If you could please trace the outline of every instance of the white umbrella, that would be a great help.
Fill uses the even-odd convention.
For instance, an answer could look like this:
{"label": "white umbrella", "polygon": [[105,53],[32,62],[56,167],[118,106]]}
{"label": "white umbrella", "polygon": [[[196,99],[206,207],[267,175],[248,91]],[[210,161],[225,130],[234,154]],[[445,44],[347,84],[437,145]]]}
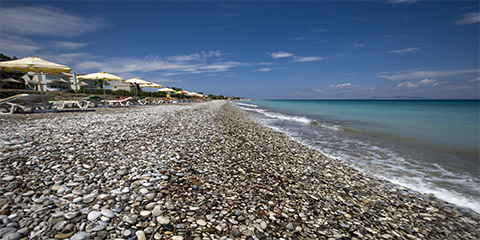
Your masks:
{"label": "white umbrella", "polygon": [[168,88],[161,88],[163,89],[159,89],[156,91],[165,92],[175,92],[175,90]]}
{"label": "white umbrella", "polygon": [[[151,83],[147,84],[140,85],[140,87],[144,88],[143,87],[158,88],[163,88],[164,86],[154,83]],[[151,91],[151,97],[153,97],[153,91]]]}
{"label": "white umbrella", "polygon": [[[7,71],[12,71],[29,72],[33,71],[37,72],[38,80],[39,84],[41,81],[40,76],[40,72],[44,73],[47,72],[59,73],[60,72],[70,72],[71,68],[70,67],[51,62],[43,60],[37,57],[29,57],[27,58],[23,58],[18,60],[6,61],[0,62],[0,68],[4,68]],[[40,87],[41,94],[43,103],[44,102],[43,91],[42,87]]]}
{"label": "white umbrella", "polygon": [[[85,79],[100,80],[104,80],[103,83],[103,87],[104,99],[106,99],[105,88],[105,81],[120,81],[124,80],[122,78],[112,74],[110,74],[107,72],[101,72],[97,73],[94,73],[76,77],[79,79]],[[105,101],[103,103],[105,106]]]}
{"label": "white umbrella", "polygon": [[132,78],[127,80],[124,82],[135,84],[135,85],[136,97],[137,95],[137,87],[136,85],[148,84],[152,83],[138,78]]}
{"label": "white umbrella", "polygon": [[138,78],[131,78],[133,79],[129,79],[124,82],[132,83],[136,83],[140,85],[144,84],[148,84],[152,83]]}

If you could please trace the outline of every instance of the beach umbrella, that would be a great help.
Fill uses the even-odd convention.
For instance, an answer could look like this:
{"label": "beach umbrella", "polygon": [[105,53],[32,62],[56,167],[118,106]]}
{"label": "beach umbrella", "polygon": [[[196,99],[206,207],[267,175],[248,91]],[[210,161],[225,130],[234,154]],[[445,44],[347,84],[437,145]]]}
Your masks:
{"label": "beach umbrella", "polygon": [[[111,74],[107,72],[102,72],[101,70],[101,72],[89,74],[76,77],[79,79],[84,79],[99,80],[103,80],[103,87],[104,99],[106,99],[105,88],[105,81],[120,81],[124,80],[122,78],[115,75]],[[103,101],[103,105],[105,105],[105,101]]]}
{"label": "beach umbrella", "polygon": [[[24,73],[31,72],[37,72],[38,80],[41,83],[41,78],[40,72],[43,73],[51,72],[55,73],[66,72],[70,72],[71,68],[70,67],[51,62],[42,59],[38,57],[27,57],[29,58],[24,58],[17,60],[6,61],[0,62],[0,68],[2,68],[6,71],[13,71],[26,72]],[[44,102],[43,91],[42,87],[40,87],[41,94],[43,103]]]}
{"label": "beach umbrella", "polygon": [[57,79],[50,81],[52,82],[61,84],[60,85],[60,90],[63,82],[64,83],[69,84],[70,82],[66,80],[61,78],[57,78]]}
{"label": "beach umbrella", "polygon": [[127,80],[124,82],[135,84],[135,92],[137,97],[137,84],[138,86],[144,84],[148,84],[152,83],[138,78],[132,78]]}
{"label": "beach umbrella", "polygon": [[158,89],[157,92],[175,92],[175,90],[173,89],[168,88],[166,87],[167,88]]}
{"label": "beach umbrella", "polygon": [[174,94],[181,94],[186,95],[189,93],[187,91],[183,91],[179,90],[181,91],[174,92]]}
{"label": "beach umbrella", "polygon": [[7,78],[5,79],[0,79],[0,82],[3,82],[8,83],[6,82],[13,83],[23,83],[23,81],[14,79],[12,78]]}
{"label": "beach umbrella", "polygon": [[140,85],[144,84],[148,84],[152,83],[138,78],[131,78],[133,79],[129,79],[124,82],[132,83],[136,83]]}
{"label": "beach umbrella", "polygon": [[[82,86],[80,87],[84,86],[88,86],[90,85],[84,82],[85,81],[81,81],[76,85]],[[85,88],[83,88],[84,93],[85,95]]]}
{"label": "beach umbrella", "polygon": [[155,88],[163,88],[164,86],[154,83],[151,83],[147,84],[143,84],[139,86],[142,87],[150,87],[151,89],[151,97],[153,97],[153,93],[152,89]]}

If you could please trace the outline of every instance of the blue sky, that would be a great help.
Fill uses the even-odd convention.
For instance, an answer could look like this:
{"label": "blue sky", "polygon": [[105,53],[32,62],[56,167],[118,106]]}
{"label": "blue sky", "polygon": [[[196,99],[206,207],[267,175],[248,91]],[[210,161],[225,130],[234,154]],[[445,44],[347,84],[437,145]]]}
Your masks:
{"label": "blue sky", "polygon": [[107,71],[126,79],[134,77],[164,85],[207,94],[244,97],[258,99],[341,99],[406,96],[432,98],[479,98],[479,1],[429,1],[400,0],[390,1],[185,1],[0,1],[0,53],[19,58],[33,56],[70,66],[75,73],[88,73]]}

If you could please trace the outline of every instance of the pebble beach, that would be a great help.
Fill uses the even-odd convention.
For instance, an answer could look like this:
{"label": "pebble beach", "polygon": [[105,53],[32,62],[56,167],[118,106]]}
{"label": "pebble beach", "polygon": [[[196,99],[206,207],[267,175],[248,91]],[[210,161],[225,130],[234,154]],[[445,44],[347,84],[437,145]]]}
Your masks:
{"label": "pebble beach", "polygon": [[316,150],[306,147],[287,136],[255,122],[250,115],[226,101],[117,108],[99,108],[92,111],[22,114],[0,116],[0,231],[1,239],[69,239],[73,240],[90,239],[162,239],[185,240],[220,239],[480,239],[480,215],[466,209],[461,209],[427,194],[417,193],[362,173],[337,160],[328,158]]}

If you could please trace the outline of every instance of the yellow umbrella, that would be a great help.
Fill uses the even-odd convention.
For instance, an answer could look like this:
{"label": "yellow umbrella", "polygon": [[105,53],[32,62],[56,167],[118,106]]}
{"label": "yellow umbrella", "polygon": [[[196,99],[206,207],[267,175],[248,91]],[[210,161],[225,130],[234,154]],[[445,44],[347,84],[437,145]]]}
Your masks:
{"label": "yellow umbrella", "polygon": [[[94,73],[76,77],[79,79],[80,79],[103,80],[103,87],[104,99],[106,99],[105,88],[105,81],[120,81],[124,80],[122,78],[112,74],[110,74],[107,72],[101,72],[97,73]],[[103,103],[105,106],[105,101]]]}
{"label": "yellow umbrella", "polygon": [[136,85],[148,84],[152,83],[138,78],[131,78],[133,79],[129,79],[124,82],[135,84],[135,89],[136,95],[137,97],[137,87]]}
{"label": "yellow umbrella", "polygon": [[[40,83],[41,81],[39,72],[45,73],[48,72],[58,73],[63,72],[70,72],[71,68],[70,67],[51,62],[43,60],[38,57],[30,57],[24,58],[18,60],[6,61],[0,62],[0,68],[4,68],[7,71],[11,71],[30,72],[34,71],[37,72],[38,80]],[[42,101],[44,102],[43,91],[42,87],[40,87],[42,97]]]}
{"label": "yellow umbrella", "polygon": [[[142,87],[158,88],[163,88],[164,86],[154,83],[150,83],[146,84],[144,84],[140,85],[140,87],[144,88]],[[153,97],[153,91],[151,91],[151,97]]]}
{"label": "yellow umbrella", "polygon": [[136,83],[140,85],[145,84],[150,84],[152,83],[138,78],[131,78],[133,79],[129,79],[124,82],[132,83]]}
{"label": "yellow umbrella", "polygon": [[167,88],[163,88],[156,91],[167,92],[175,92],[175,90],[173,89]]}

